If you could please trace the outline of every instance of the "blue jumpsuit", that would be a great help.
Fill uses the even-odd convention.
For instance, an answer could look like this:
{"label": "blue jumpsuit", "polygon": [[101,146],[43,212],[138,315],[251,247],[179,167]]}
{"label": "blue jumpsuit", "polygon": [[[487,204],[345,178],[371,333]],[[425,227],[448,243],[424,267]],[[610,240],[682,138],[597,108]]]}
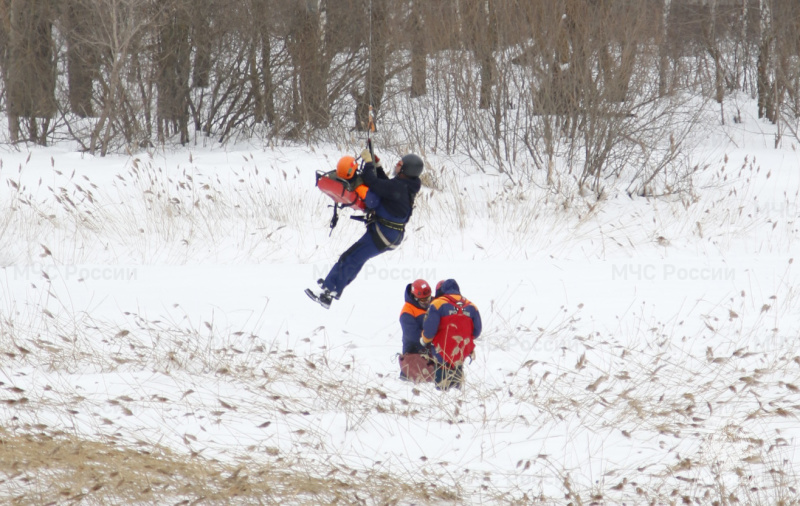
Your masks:
{"label": "blue jumpsuit", "polygon": [[401,173],[390,180],[381,169],[376,170],[372,163],[366,163],[361,177],[365,185],[369,188],[365,200],[366,206],[374,217],[367,225],[367,229],[363,236],[342,254],[324,280],[322,288],[330,291],[336,298],[340,297],[343,291],[356,277],[366,262],[370,259],[389,249],[395,249],[401,242],[404,235],[404,226],[409,220],[413,207],[413,201],[421,186],[420,178],[407,176]]}

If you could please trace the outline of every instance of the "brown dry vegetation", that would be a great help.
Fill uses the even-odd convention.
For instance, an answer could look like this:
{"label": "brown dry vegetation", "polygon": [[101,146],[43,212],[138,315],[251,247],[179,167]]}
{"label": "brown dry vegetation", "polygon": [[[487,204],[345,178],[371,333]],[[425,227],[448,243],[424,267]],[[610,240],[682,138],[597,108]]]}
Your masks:
{"label": "brown dry vegetation", "polygon": [[[0,331],[5,375],[1,383],[5,426],[0,433],[0,499],[19,504],[75,503],[102,504],[320,504],[496,503],[691,502],[730,504],[796,504],[798,477],[790,432],[799,413],[800,361],[791,342],[762,329],[765,322],[785,315],[789,306],[767,307],[755,312],[745,300],[701,317],[706,329],[680,338],[684,322],[664,324],[635,311],[622,331],[627,343],[601,332],[582,332],[585,309],[565,311],[544,328],[531,329],[514,322],[522,315],[487,311],[487,321],[501,322],[488,337],[492,354],[538,348],[537,357],[481,378],[471,378],[467,396],[447,397],[428,388],[398,384],[392,373],[371,378],[335,350],[302,351],[301,346],[324,340],[324,327],[299,342],[297,350],[265,345],[258,336],[214,330],[209,322],[192,329],[186,321],[149,320],[133,315],[128,328],[63,312],[5,316]],[[606,461],[603,482],[588,483],[579,470],[563,467],[561,454],[539,454],[486,471],[469,472],[482,462],[458,461],[456,454],[405,460],[399,468],[351,455],[337,455],[331,440],[342,433],[318,421],[330,413],[345,418],[344,434],[384,426],[394,433],[407,422],[448,434],[447,425],[490,442],[510,430],[531,435],[530,445],[538,445],[551,434],[578,446],[585,437],[588,455]],[[82,371],[100,375],[109,386],[95,391],[77,387]],[[47,382],[28,388],[18,387],[35,364],[48,364],[40,374]],[[542,484],[559,483],[565,498],[535,492]],[[614,447],[647,448],[613,459]],[[188,416],[190,428],[170,429]],[[114,377],[127,378],[122,393]],[[216,435],[210,439],[202,434],[213,427]],[[264,436],[251,439],[252,426]],[[160,440],[184,449],[167,448]],[[571,429],[560,436],[563,423]]]}
{"label": "brown dry vegetation", "polygon": [[367,501],[376,504],[390,504],[399,502],[429,502],[455,500],[451,493],[420,484],[408,483],[384,472],[367,472],[343,469],[332,470],[317,478],[311,465],[276,457],[271,465],[251,463],[233,466],[195,456],[181,455],[143,442],[133,447],[107,442],[86,440],[59,430],[50,431],[40,427],[0,429],[0,500],[8,504],[30,505],[65,504],[356,504]]}

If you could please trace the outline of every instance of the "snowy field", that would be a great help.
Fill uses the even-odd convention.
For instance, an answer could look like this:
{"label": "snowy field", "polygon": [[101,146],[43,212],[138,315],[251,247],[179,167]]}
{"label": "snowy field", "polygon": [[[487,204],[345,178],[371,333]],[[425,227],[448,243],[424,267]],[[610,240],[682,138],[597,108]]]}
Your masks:
{"label": "snowy field", "polygon": [[[428,152],[425,156],[441,187],[424,187],[402,248],[372,260],[328,312],[302,294],[362,232],[363,225],[344,216],[329,237],[330,202],[313,186],[315,170],[329,170],[343,152],[334,146],[229,146],[95,158],[58,147],[2,151],[0,242],[0,502],[117,504],[234,503],[499,504],[798,503],[800,384],[800,278],[795,260],[800,250],[800,155],[792,138],[774,150],[774,128],[751,117],[744,122],[706,130],[693,157],[701,168],[693,192],[658,198],[633,197],[610,190],[603,199],[559,196],[538,185],[515,185]],[[454,277],[482,313],[484,329],[462,391],[437,392],[431,384],[414,385],[398,380],[399,318],[405,284],[421,277],[432,283]]]}

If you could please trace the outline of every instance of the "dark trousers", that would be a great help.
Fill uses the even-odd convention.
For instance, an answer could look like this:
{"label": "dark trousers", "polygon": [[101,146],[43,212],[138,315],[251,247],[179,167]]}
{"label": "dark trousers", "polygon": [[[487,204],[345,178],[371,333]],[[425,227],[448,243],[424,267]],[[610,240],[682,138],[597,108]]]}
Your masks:
{"label": "dark trousers", "polygon": [[366,262],[386,250],[386,247],[379,247],[374,239],[370,230],[367,230],[363,236],[347,250],[342,254],[325,279],[322,287],[329,290],[340,296],[345,288],[354,280]]}
{"label": "dark trousers", "polygon": [[451,366],[447,364],[437,363],[435,371],[435,382],[437,390],[447,390],[452,387],[460,389],[464,379],[463,365]]}

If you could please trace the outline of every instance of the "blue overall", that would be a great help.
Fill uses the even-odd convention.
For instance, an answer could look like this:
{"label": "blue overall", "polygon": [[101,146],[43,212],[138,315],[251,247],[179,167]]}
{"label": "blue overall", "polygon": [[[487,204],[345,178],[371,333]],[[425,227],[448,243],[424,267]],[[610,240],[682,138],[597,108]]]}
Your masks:
{"label": "blue overall", "polygon": [[382,169],[377,172],[372,162],[364,165],[362,176],[365,185],[369,188],[365,200],[366,207],[372,211],[374,218],[361,238],[343,253],[324,280],[322,288],[328,290],[338,298],[346,287],[354,280],[367,261],[389,249],[395,249],[401,242],[404,235],[403,227],[409,220],[413,206],[413,201],[421,186],[419,178],[411,177],[401,174],[389,180]]}

